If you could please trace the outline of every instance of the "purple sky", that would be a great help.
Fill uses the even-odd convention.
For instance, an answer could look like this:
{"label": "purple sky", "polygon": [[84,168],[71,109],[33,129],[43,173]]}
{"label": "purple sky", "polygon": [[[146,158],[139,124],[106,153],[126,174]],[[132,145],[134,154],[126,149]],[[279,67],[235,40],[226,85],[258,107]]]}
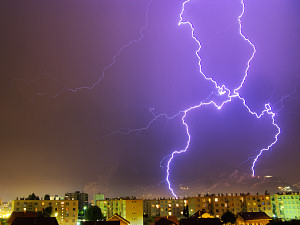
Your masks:
{"label": "purple sky", "polygon": [[[191,37],[191,29],[187,26],[178,26],[179,18],[183,1],[165,0],[153,0],[148,10],[148,26],[143,31],[143,38],[122,51],[114,64],[106,70],[100,83],[91,90],[84,89],[72,92],[65,89],[91,86],[101,77],[104,68],[112,62],[113,57],[121,47],[140,37],[140,28],[145,25],[148,0],[14,0],[0,1],[0,42],[1,46],[0,61],[1,87],[0,96],[1,106],[0,115],[1,171],[0,198],[8,200],[34,192],[38,194],[61,194],[78,190],[103,193],[108,196],[153,194],[158,195],[170,195],[165,182],[159,183],[165,179],[166,159],[160,164],[161,160],[173,151],[182,149],[186,144],[187,136],[179,116],[170,121],[163,117],[159,118],[147,130],[126,135],[118,133],[107,135],[119,130],[146,127],[153,117],[150,107],[156,115],[163,113],[171,116],[206,99],[215,90],[213,85],[200,74],[196,54],[197,44]],[[282,131],[278,142],[272,151],[264,153],[257,163],[256,174],[260,176],[271,175],[278,177],[292,184],[300,182],[299,172],[300,144],[299,134],[300,120],[299,78],[300,72],[300,27],[299,0],[245,0],[245,13],[242,19],[243,33],[255,44],[257,51],[251,65],[246,82],[240,92],[254,112],[262,112],[265,103],[270,103],[276,114],[276,120]],[[189,112],[186,118],[192,139],[189,151],[179,157],[175,157],[171,165],[171,179],[176,191],[181,187],[190,187],[191,193],[202,192],[222,192],[222,188],[217,186],[221,180],[234,177],[245,178],[251,174],[251,161],[247,159],[256,155],[258,150],[272,142],[276,132],[269,116],[258,120],[249,114],[240,101],[234,100],[219,111],[212,106],[203,107]],[[200,53],[203,73],[231,89],[236,88],[243,78],[246,64],[252,53],[252,47],[240,37],[237,18],[241,14],[242,6],[239,0],[191,0],[183,14],[183,18],[192,22],[195,28],[195,34],[202,46]],[[232,192],[250,191],[240,187],[240,181],[228,184]]]}

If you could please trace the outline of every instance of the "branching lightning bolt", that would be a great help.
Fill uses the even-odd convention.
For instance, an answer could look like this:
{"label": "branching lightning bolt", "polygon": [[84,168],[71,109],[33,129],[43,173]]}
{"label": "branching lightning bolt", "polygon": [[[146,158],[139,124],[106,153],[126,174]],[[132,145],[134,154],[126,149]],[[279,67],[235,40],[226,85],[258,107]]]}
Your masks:
{"label": "branching lightning bolt", "polygon": [[[64,87],[53,95],[51,95],[47,92],[38,92],[37,95],[42,96],[47,96],[50,98],[55,98],[59,96],[61,94],[65,92],[71,92],[76,93],[80,91],[81,90],[91,90],[95,88],[104,78],[106,74],[107,70],[108,70],[113,67],[124,50],[130,47],[134,44],[140,43],[141,41],[144,37],[144,30],[148,28],[148,18],[150,5],[151,5],[153,0],[149,0],[149,1],[146,6],[146,15],[145,22],[140,29],[138,37],[136,39],[132,40],[125,44],[116,52],[112,58],[111,62],[105,66],[102,70],[101,74],[96,81],[89,86],[83,86],[74,88],[70,88],[57,78],[48,74],[43,74],[53,79],[54,81],[63,86]],[[29,81],[27,81],[23,79],[14,79],[10,82],[21,81],[28,84],[31,83],[35,82],[42,74],[40,74],[35,78]],[[7,91],[11,88],[11,84],[7,89]]]}
{"label": "branching lightning bolt", "polygon": [[275,122],[275,118],[276,114],[272,110],[270,104],[265,104],[265,109],[259,114],[251,110],[250,107],[246,104],[246,100],[240,96],[239,91],[243,86],[246,80],[252,59],[254,58],[256,51],[255,45],[242,33],[242,23],[241,19],[245,11],[245,7],[244,0],[241,0],[242,11],[238,18],[239,28],[239,32],[240,36],[252,46],[253,50],[252,54],[250,58],[247,63],[242,82],[240,84],[232,93],[225,85],[220,85],[214,80],[212,78],[205,75],[202,70],[201,61],[199,54],[198,54],[201,48],[201,44],[194,34],[195,29],[190,21],[184,21],[182,16],[184,12],[186,4],[190,2],[190,0],[187,0],[183,2],[178,25],[187,25],[191,30],[191,36],[197,43],[199,47],[195,53],[198,60],[198,64],[200,72],[205,79],[213,83],[218,91],[219,95],[227,95],[227,99],[218,105],[215,101],[206,102],[202,102],[183,111],[182,110],[183,115],[181,118],[182,122],[185,127],[188,139],[185,146],[186,147],[179,151],[173,151],[169,160],[167,164],[167,171],[166,180],[168,184],[168,187],[174,197],[178,197],[177,196],[172,188],[170,180],[170,165],[173,159],[176,154],[180,154],[186,152],[190,146],[191,138],[188,125],[185,120],[188,112],[204,105],[212,105],[220,110],[226,103],[231,102],[232,98],[237,98],[241,100],[242,104],[246,107],[249,113],[253,115],[258,119],[265,115],[271,116],[272,121],[272,125],[276,127],[277,131],[273,142],[266,147],[260,150],[254,159],[251,168],[253,177],[255,174],[255,170],[254,170],[256,163],[263,152],[268,150],[278,141],[278,137],[281,131],[279,126]]}

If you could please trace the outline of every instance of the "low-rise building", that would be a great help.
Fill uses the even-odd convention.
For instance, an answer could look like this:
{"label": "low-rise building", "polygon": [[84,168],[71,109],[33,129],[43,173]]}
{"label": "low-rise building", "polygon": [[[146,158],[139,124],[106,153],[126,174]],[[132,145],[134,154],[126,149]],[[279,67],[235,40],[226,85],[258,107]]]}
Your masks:
{"label": "low-rise building", "polygon": [[262,212],[242,212],[237,214],[236,224],[239,225],[251,225],[255,224],[260,225],[265,225],[269,223],[271,219],[266,213]]}
{"label": "low-rise building", "polygon": [[60,225],[74,225],[77,223],[78,217],[78,201],[76,200],[14,200],[12,203],[12,211],[17,212],[37,212],[42,211],[48,207],[52,207],[52,216],[55,217]]}
{"label": "low-rise building", "polygon": [[35,217],[37,218],[31,217],[18,217],[10,224],[13,225],[27,225],[31,224],[38,225],[59,225],[56,218],[52,217]]}

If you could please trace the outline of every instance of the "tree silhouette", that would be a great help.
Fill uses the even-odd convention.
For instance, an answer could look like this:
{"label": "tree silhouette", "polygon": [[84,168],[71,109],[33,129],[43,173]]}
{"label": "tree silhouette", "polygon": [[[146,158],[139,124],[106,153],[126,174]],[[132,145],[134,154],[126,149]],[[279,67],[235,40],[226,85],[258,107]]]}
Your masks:
{"label": "tree silhouette", "polygon": [[100,208],[97,206],[93,206],[89,207],[86,211],[85,215],[85,219],[89,221],[95,221],[102,220],[104,218]]}
{"label": "tree silhouette", "polygon": [[30,194],[26,200],[39,200],[39,197],[34,194],[36,193],[31,193],[33,194]]}
{"label": "tree silhouette", "polygon": [[229,223],[234,224],[236,222],[236,218],[234,214],[232,212],[228,211],[227,211],[221,216],[221,221],[222,219],[223,223]]}
{"label": "tree silhouette", "polygon": [[45,194],[44,199],[45,200],[50,200],[50,195],[49,194]]}

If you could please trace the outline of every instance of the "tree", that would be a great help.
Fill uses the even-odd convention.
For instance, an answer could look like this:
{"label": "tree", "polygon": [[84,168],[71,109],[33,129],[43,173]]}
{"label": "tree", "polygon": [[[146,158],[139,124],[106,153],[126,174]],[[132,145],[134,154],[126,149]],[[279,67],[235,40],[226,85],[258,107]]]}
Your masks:
{"label": "tree", "polygon": [[149,223],[154,224],[155,220],[155,217],[151,217],[149,218],[144,218],[144,224],[148,225],[151,224]]}
{"label": "tree", "polygon": [[226,211],[221,217],[221,221],[222,219],[223,223],[227,224],[228,223],[234,224],[236,222],[236,218],[234,214],[232,212],[228,211]]}
{"label": "tree", "polygon": [[89,221],[93,221],[102,220],[104,218],[100,208],[97,206],[93,206],[89,207],[86,211],[85,215],[85,219]]}
{"label": "tree", "polygon": [[49,194],[45,194],[44,199],[45,200],[50,200],[50,195]]}
{"label": "tree", "polygon": [[52,213],[52,208],[50,205],[48,208],[47,206],[44,210],[43,208],[43,211],[39,211],[38,213],[40,217],[51,217]]}
{"label": "tree", "polygon": [[46,217],[51,217],[52,213],[52,207],[50,206],[48,207],[46,207],[43,211],[43,216]]}
{"label": "tree", "polygon": [[188,205],[186,205],[183,210],[183,214],[185,217],[189,217],[189,209]]}
{"label": "tree", "polygon": [[34,194],[36,193],[33,193],[29,195],[27,199],[28,200],[39,200],[39,197]]}

